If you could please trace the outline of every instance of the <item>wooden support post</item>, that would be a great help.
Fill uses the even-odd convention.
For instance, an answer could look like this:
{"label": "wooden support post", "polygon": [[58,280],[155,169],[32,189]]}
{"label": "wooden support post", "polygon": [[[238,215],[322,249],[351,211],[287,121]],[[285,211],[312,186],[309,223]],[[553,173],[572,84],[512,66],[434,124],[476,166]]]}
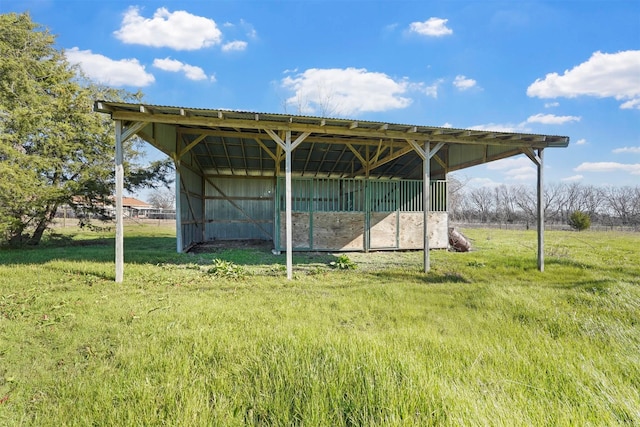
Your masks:
{"label": "wooden support post", "polygon": [[115,262],[116,266],[115,277],[115,283],[123,283],[124,267],[124,254],[123,237],[124,231],[123,220],[123,199],[124,171],[123,162],[124,158],[123,151],[123,143],[122,132],[123,128],[122,121],[116,119],[115,126],[115,167],[116,189],[115,199],[116,211],[116,227],[115,250]]}
{"label": "wooden support post", "polygon": [[430,252],[429,241],[428,226],[430,191],[430,159],[429,155],[430,151],[430,142],[424,142],[424,150],[425,156],[423,159],[423,213],[424,249],[424,272],[427,273],[430,269],[430,263],[429,250]]}
{"label": "wooden support post", "polygon": [[538,151],[537,178],[537,214],[538,248],[537,264],[539,272],[544,272],[544,212],[544,171],[543,150],[541,147]]}
{"label": "wooden support post", "polygon": [[174,155],[175,173],[175,179],[176,203],[176,250],[179,254],[183,252],[182,219],[181,210],[181,186],[180,161],[176,154]]}
{"label": "wooden support post", "polygon": [[[284,140],[269,128],[264,130],[285,152],[285,192],[286,242],[286,256],[287,278],[292,280],[292,241],[293,237],[292,210],[292,151],[300,145],[311,133],[305,132],[300,134],[295,141],[291,142],[291,130],[286,131]],[[278,229],[275,233],[279,233]]]}
{"label": "wooden support post", "polygon": [[286,259],[287,279],[292,279],[292,235],[293,237],[292,228],[292,162],[291,131],[287,131],[285,139],[285,153],[286,157],[285,162],[285,185],[286,233]]}

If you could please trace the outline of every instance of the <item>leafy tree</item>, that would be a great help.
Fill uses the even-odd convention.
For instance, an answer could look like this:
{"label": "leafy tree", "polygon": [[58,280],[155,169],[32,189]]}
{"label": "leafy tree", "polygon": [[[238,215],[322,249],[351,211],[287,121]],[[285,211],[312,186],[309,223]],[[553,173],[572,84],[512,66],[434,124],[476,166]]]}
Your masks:
{"label": "leafy tree", "polygon": [[590,215],[582,211],[576,210],[570,214],[568,224],[573,228],[579,231],[587,230],[591,225],[591,220]]}
{"label": "leafy tree", "polygon": [[[0,14],[0,140],[0,241],[11,245],[38,244],[44,232],[53,220],[58,207],[66,203],[76,210],[102,211],[113,191],[115,178],[113,161],[115,148],[113,123],[107,116],[93,112],[93,100],[98,99],[133,102],[141,100],[142,94],[100,86],[80,77],[77,68],[69,64],[63,52],[54,47],[55,37],[44,28],[33,22],[28,14]],[[141,157],[140,144],[134,140],[126,144],[125,159],[126,188],[132,190],[137,187],[158,185],[165,181],[169,166],[168,161],[156,162],[146,169],[135,163]]]}

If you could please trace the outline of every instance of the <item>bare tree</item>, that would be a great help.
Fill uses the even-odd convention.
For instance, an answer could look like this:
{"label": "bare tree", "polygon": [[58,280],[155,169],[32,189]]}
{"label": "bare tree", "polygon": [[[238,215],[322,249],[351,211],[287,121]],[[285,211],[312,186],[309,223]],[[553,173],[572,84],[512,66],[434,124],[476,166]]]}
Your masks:
{"label": "bare tree", "polygon": [[506,223],[513,223],[517,218],[517,213],[518,209],[516,193],[513,186],[508,186],[504,184],[494,188],[495,198],[496,217]]}
{"label": "bare tree", "polygon": [[599,188],[592,185],[582,187],[582,208],[593,218],[598,215],[603,213],[604,195],[602,189]]}
{"label": "bare tree", "polygon": [[535,223],[537,215],[537,196],[535,191],[530,188],[522,185],[513,188],[516,195],[515,203],[522,212],[525,219],[526,228],[529,229],[530,223]]}
{"label": "bare tree", "polygon": [[637,188],[635,189],[629,186],[619,187],[613,187],[611,186],[604,189],[604,196],[608,208],[613,216],[617,217],[620,221],[621,225],[633,225],[632,220],[638,213],[634,208],[637,203],[634,199]]}
{"label": "bare tree", "polygon": [[447,178],[448,202],[448,209],[453,218],[451,219],[460,221],[464,218],[466,201],[465,186],[469,180],[463,179],[449,175]]}
{"label": "bare tree", "polygon": [[544,187],[544,210],[545,218],[558,222],[562,222],[562,211],[566,201],[566,194],[565,189],[566,185],[562,183],[552,183]]}
{"label": "bare tree", "polygon": [[175,193],[169,189],[165,188],[160,188],[155,190],[150,194],[148,198],[148,202],[154,207],[160,209],[174,209]]}
{"label": "bare tree", "polygon": [[490,218],[492,211],[495,206],[495,201],[492,190],[486,187],[481,187],[470,191],[469,195],[469,199],[476,213],[479,218],[480,222],[487,222]]}

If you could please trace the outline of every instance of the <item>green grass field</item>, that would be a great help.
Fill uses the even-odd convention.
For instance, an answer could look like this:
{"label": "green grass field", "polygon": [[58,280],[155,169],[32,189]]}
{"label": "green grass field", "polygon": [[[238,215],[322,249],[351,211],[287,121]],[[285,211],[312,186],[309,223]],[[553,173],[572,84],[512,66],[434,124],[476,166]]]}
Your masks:
{"label": "green grass field", "polygon": [[[113,233],[87,233],[72,229],[38,249],[0,250],[0,425],[53,426],[169,425],[173,426],[284,425],[327,426],[360,425],[486,425],[509,426],[640,425],[640,235],[609,232],[547,232],[546,272],[536,271],[536,235],[533,231],[461,230],[473,240],[473,253],[432,252],[432,272],[421,274],[422,252],[347,254],[358,267],[354,270],[331,269],[335,256],[295,254],[294,281],[286,281],[285,257],[254,249],[229,249],[203,254],[176,254],[173,230],[155,226],[132,226],[125,230],[125,283],[114,284]],[[235,275],[213,274],[214,259],[225,261]]]}

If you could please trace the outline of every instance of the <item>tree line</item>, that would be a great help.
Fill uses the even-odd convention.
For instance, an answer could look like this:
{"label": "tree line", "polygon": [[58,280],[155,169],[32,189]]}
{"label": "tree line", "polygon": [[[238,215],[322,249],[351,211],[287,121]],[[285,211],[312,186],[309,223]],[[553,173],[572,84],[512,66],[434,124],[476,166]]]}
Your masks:
{"label": "tree line", "polygon": [[[591,223],[609,227],[620,226],[640,229],[640,186],[600,186],[577,183],[552,183],[545,186],[543,192],[545,223],[569,226],[573,212],[580,212],[589,216]],[[501,185],[493,187],[470,188],[460,179],[449,178],[449,207],[450,219],[456,222],[473,223],[521,224],[527,227],[535,227],[537,215],[537,188],[523,185]]]}

